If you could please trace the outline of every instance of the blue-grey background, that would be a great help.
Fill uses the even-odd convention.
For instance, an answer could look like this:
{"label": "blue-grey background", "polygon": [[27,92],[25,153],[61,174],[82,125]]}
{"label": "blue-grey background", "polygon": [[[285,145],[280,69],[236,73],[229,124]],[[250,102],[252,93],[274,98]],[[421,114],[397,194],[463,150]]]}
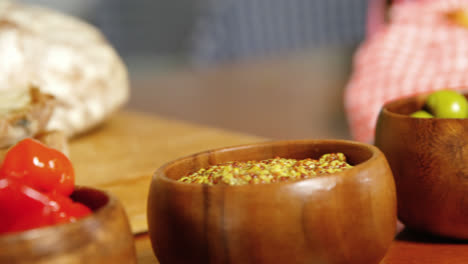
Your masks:
{"label": "blue-grey background", "polygon": [[[347,137],[346,132],[335,132],[346,128],[342,104],[342,93],[351,72],[352,55],[364,36],[368,0],[43,0],[21,0],[24,2],[58,10],[83,19],[99,28],[121,55],[130,72],[132,94],[128,107],[180,119],[271,137],[293,137],[326,136],[331,132],[330,136]],[[239,108],[236,104],[225,104],[223,108],[216,111],[210,109],[212,101],[221,98],[230,99],[238,90],[251,95],[251,101],[266,100],[282,104],[282,108],[262,109],[256,108],[255,104],[245,106],[243,115],[236,112]],[[288,129],[271,129],[271,116],[280,116],[288,122]],[[250,74],[263,67],[265,71],[262,77],[257,79]],[[229,84],[218,83],[217,75],[221,75]],[[181,94],[190,95],[189,100],[181,100]],[[259,87],[267,83],[272,87]],[[249,123],[243,120],[250,119]]]}
{"label": "blue-grey background", "polygon": [[292,52],[327,46],[354,46],[362,40],[364,33],[367,0],[179,0],[173,1],[161,0],[23,0],[25,2],[56,9],[84,19],[100,28],[109,40],[127,61],[140,58],[149,60],[157,58],[161,63],[178,62],[189,62],[192,66],[211,65],[278,56]]}

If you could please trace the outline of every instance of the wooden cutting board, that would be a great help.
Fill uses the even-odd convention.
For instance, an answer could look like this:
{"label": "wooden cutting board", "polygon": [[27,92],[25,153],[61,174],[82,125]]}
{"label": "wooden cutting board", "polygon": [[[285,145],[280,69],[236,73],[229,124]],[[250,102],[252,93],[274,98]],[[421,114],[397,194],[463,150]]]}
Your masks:
{"label": "wooden cutting board", "polygon": [[152,175],[158,167],[176,158],[212,148],[264,141],[260,138],[221,130],[162,118],[134,112],[119,112],[101,126],[90,132],[70,141],[70,157],[74,165],[76,173],[76,184],[96,187],[110,192],[117,196],[124,206],[128,215],[132,229],[135,234],[147,231],[146,210],[147,196]]}

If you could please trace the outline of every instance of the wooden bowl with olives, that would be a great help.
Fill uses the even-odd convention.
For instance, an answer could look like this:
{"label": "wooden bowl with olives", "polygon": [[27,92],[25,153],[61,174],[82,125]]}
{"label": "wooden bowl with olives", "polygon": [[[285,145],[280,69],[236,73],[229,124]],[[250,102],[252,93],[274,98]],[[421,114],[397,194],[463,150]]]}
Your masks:
{"label": "wooden bowl with olives", "polygon": [[8,233],[0,235],[0,263],[17,264],[60,264],[64,263],[73,264],[84,263],[88,264],[115,263],[136,263],[136,254],[132,235],[125,211],[119,201],[113,196],[107,193],[93,188],[83,187],[76,187],[71,197],[74,201],[82,203],[92,210],[92,214],[82,218],[75,222],[41,227],[19,232]]}
{"label": "wooden bowl with olives", "polygon": [[[161,264],[250,263],[322,263],[377,264],[382,260],[394,237],[396,225],[396,196],[393,176],[384,155],[374,146],[357,142],[337,140],[299,140],[268,142],[210,150],[175,160],[164,165],[155,172],[151,183],[147,209],[149,233],[154,252]],[[287,178],[293,174],[292,170],[268,174],[260,174],[268,163],[275,171],[279,162],[295,160],[294,166],[302,162],[311,168],[317,168],[307,162],[315,162],[330,153],[342,153],[351,167],[332,173],[318,175],[303,179],[279,180],[283,176]],[[201,178],[190,183],[178,181],[189,175],[210,171],[235,173],[235,169],[246,170],[244,166],[255,160],[249,171],[261,163],[261,170],[257,173],[245,174],[247,181],[232,185],[240,176],[232,177],[211,185]],[[283,175],[276,178],[272,175]]]}
{"label": "wooden bowl with olives", "polygon": [[[398,217],[407,227],[417,230],[451,238],[468,239],[468,122],[466,110],[466,97],[462,96],[461,104],[456,102],[461,98],[456,96],[455,101],[447,100],[451,96],[431,101],[440,104],[428,107],[432,94],[421,94],[410,97],[403,98],[389,102],[383,106],[377,122],[375,138],[375,145],[382,150],[388,160],[394,175],[397,189],[398,205]],[[431,116],[424,118],[413,114],[422,110],[430,110],[434,107],[441,108],[433,113],[445,113],[443,117]]]}

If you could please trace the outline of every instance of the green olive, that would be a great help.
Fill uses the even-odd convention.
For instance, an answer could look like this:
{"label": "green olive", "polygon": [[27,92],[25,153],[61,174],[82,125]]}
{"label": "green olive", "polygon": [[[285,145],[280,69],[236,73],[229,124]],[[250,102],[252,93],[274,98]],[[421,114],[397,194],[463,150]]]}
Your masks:
{"label": "green olive", "polygon": [[465,97],[461,94],[455,91],[451,90],[441,90],[433,93],[429,95],[426,102],[426,106],[430,113],[432,113],[435,117],[440,118],[467,118],[468,108],[468,102]]}
{"label": "green olive", "polygon": [[411,114],[410,116],[416,118],[433,118],[434,116],[429,113],[428,112],[423,110],[418,110],[420,111],[417,111]]}

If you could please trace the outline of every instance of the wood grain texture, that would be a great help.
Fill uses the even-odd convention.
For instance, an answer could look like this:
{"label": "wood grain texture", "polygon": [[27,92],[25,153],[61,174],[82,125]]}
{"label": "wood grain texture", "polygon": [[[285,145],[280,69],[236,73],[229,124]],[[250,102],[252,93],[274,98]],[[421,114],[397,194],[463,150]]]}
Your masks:
{"label": "wood grain texture", "polygon": [[[431,237],[404,229],[396,238],[390,247],[385,257],[380,264],[418,264],[422,263],[429,264],[464,264],[468,263],[468,244],[463,242]],[[149,235],[146,234],[135,237],[135,241],[139,264],[158,264],[159,262],[154,255],[150,242]],[[190,264],[191,262],[186,263]]]}
{"label": "wood grain texture", "polygon": [[[395,234],[396,216],[396,202],[394,181],[384,155],[374,146],[348,141],[312,141],[284,141],[240,146],[209,151],[179,159],[160,168],[153,177],[148,200],[148,215],[149,233],[156,255],[162,264],[194,263],[349,263],[380,263]],[[343,152],[354,168],[335,174],[302,181],[287,183],[234,186],[211,186],[181,183],[174,180],[200,168],[228,161],[261,160],[277,156],[296,159],[317,158],[324,153]]]}
{"label": "wood grain texture", "polygon": [[401,231],[396,237],[385,258],[382,262],[382,264],[414,264],[418,263],[437,264],[461,264],[468,263],[468,244],[462,241],[439,237],[433,236],[423,233],[416,232],[406,228]]}
{"label": "wood grain texture", "polygon": [[136,262],[136,253],[133,238],[127,217],[122,206],[115,197],[98,190],[90,188],[78,187],[72,195],[73,200],[83,203],[93,210],[93,214],[74,223],[63,224],[7,235],[0,236],[0,263],[17,264],[74,264],[85,263],[90,264],[113,263],[131,264]]}
{"label": "wood grain texture", "polygon": [[153,251],[152,249],[151,242],[147,233],[143,233],[145,234],[139,234],[135,236],[135,245],[137,253],[137,260],[139,264],[155,264],[153,263],[159,264],[159,262],[155,256]]}
{"label": "wood grain texture", "polygon": [[155,116],[149,116],[141,113],[127,112],[119,112],[100,127],[70,142],[70,157],[75,167],[77,184],[97,187],[115,194],[122,203],[129,216],[133,232],[138,233],[147,231],[146,212],[146,203],[152,175],[158,167],[171,160],[192,153],[216,147],[238,144],[249,143],[261,140],[255,137],[202,126],[165,119]]}
{"label": "wood grain texture", "polygon": [[426,94],[389,102],[382,110],[377,123],[375,144],[383,151],[387,158],[394,174],[397,188],[398,204],[398,216],[405,225],[414,229],[429,232],[434,234],[456,238],[468,239],[468,147],[468,119],[446,119],[436,118],[426,119],[412,118],[407,115],[422,108],[426,98]]}

